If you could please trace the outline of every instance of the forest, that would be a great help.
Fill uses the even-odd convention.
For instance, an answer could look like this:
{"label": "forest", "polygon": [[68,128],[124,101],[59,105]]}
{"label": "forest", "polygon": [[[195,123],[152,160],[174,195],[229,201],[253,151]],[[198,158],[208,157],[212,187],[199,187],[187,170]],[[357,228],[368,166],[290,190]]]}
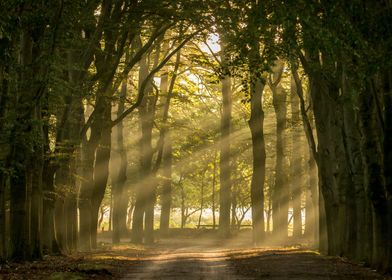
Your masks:
{"label": "forest", "polygon": [[[106,246],[131,246],[151,252],[166,245],[175,247],[183,241],[195,246],[206,236],[212,243],[202,250],[218,246],[239,246],[235,238],[243,238],[247,248],[275,248],[301,246],[287,254],[311,254],[316,259],[326,256],[343,258],[388,277],[392,267],[392,0],[339,0],[298,1],[286,0],[78,0],[1,0],[0,5],[0,279],[11,272],[2,266],[94,253]],[[200,279],[236,279],[233,271],[225,269],[223,278],[204,274]],[[125,279],[166,279],[149,276],[138,278],[129,276]],[[261,257],[254,267],[264,267]],[[343,279],[381,279],[356,277]],[[147,268],[151,260],[144,260]]]}

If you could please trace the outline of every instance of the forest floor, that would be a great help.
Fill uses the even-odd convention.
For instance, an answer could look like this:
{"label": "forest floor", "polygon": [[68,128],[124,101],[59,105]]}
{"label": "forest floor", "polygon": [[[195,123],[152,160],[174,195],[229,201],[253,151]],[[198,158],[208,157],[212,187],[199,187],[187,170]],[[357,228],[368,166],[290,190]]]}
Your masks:
{"label": "forest floor", "polygon": [[190,234],[158,240],[156,244],[149,246],[136,246],[129,243],[124,243],[117,245],[108,245],[103,238],[100,244],[100,249],[89,253],[79,253],[69,256],[45,256],[43,260],[26,263],[9,263],[5,265],[0,265],[0,280],[11,279],[47,279],[51,280],[114,279],[238,279],[356,279],[392,279],[392,278],[379,274],[369,268],[353,263],[341,258],[321,256],[317,252],[299,247],[254,247],[249,244],[249,236],[237,237],[223,241],[215,236]]}

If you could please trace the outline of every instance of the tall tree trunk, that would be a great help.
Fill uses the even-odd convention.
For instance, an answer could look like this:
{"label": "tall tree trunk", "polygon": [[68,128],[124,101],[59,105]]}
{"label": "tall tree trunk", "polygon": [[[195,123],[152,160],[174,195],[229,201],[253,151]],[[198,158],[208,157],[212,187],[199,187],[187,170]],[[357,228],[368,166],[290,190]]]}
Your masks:
{"label": "tall tree trunk", "polygon": [[273,94],[273,104],[276,116],[276,153],[275,180],[275,184],[272,198],[273,216],[273,230],[274,234],[278,240],[282,241],[288,237],[288,226],[289,192],[285,168],[285,160],[284,149],[285,145],[284,141],[286,126],[286,105],[287,93],[281,85],[280,82],[284,65],[281,61],[277,61],[273,71],[273,75],[270,75],[270,80],[269,85]]}
{"label": "tall tree trunk", "polygon": [[91,229],[90,228],[91,235],[91,244],[93,249],[96,249],[97,245],[98,212],[104,196],[107,184],[109,173],[109,166],[111,147],[111,104],[109,100],[106,105],[105,112],[103,121],[103,128],[100,143],[96,151],[96,155],[94,167],[94,186],[91,201],[92,199],[91,223],[90,221]]}
{"label": "tall tree trunk", "polygon": [[185,193],[183,184],[180,184],[181,194],[181,228],[182,230],[185,226],[186,220],[186,209],[185,202],[186,196],[185,198]]}
{"label": "tall tree trunk", "polygon": [[[370,205],[366,199],[366,196],[364,182],[364,168],[361,153],[361,137],[357,122],[358,118],[358,115],[354,108],[354,104],[347,103],[349,104],[344,104],[343,110],[344,118],[343,129],[345,137],[345,146],[350,175],[352,178],[353,188],[346,188],[348,189],[352,189],[352,193],[347,193],[347,196],[356,199],[349,199],[348,203],[351,219],[355,218],[354,226],[347,228],[349,242],[352,243],[352,247],[348,248],[350,257],[354,258],[360,261],[365,261],[370,263],[371,259],[367,258],[367,254],[371,249],[368,240],[368,229],[370,228],[368,219],[366,212]],[[350,94],[347,91],[349,86],[345,76],[342,76],[343,83],[342,91],[344,95]]]}
{"label": "tall tree trunk", "polygon": [[255,244],[259,244],[263,241],[265,233],[264,224],[264,192],[265,170],[265,166],[266,156],[263,126],[264,118],[264,113],[262,107],[262,96],[264,88],[262,81],[258,78],[256,73],[251,72],[250,91],[251,114],[249,123],[252,139],[252,147],[253,165],[252,170],[251,193],[252,222],[253,226],[253,240]]}
{"label": "tall tree trunk", "polygon": [[360,126],[362,137],[362,143],[363,161],[365,168],[365,188],[370,200],[372,204],[373,236],[372,257],[372,264],[381,270],[385,270],[388,265],[388,259],[384,256],[388,256],[388,246],[390,237],[388,235],[388,207],[385,189],[384,167],[382,161],[382,142],[380,138],[381,134],[380,122],[377,118],[377,114],[376,93],[373,88],[371,78],[368,78],[366,90],[360,94],[359,111]]}
{"label": "tall tree trunk", "polygon": [[163,178],[162,194],[161,196],[162,204],[160,222],[160,229],[163,234],[167,233],[169,228],[170,214],[172,195],[172,144],[169,131],[168,133],[167,125],[170,103],[173,93],[173,91],[176,80],[181,58],[181,51],[178,51],[176,57],[172,79],[170,80],[170,84],[168,87],[168,73],[164,73],[161,79],[161,94],[166,97],[165,103],[163,108],[162,123],[162,127],[160,133],[160,137],[157,144],[158,153],[154,169],[154,174],[158,171],[161,159],[163,160],[163,168],[162,172]]}
{"label": "tall tree trunk", "polygon": [[388,255],[387,271],[392,272],[392,242],[390,237],[392,236],[392,201],[390,198],[392,194],[392,150],[391,146],[392,140],[392,70],[390,66],[382,76],[382,85],[384,101],[384,140],[383,144],[384,154],[384,167],[385,185],[389,199],[388,202],[388,233],[389,237],[387,245]]}
{"label": "tall tree trunk", "polygon": [[[293,236],[296,240],[302,236],[302,225],[301,204],[302,186],[303,182],[302,177],[302,158],[303,152],[301,138],[300,126],[299,103],[297,92],[296,84],[294,79],[292,76],[291,83],[291,91],[290,95],[291,113],[292,137],[291,162],[291,169],[290,180],[292,196],[293,214]],[[310,207],[311,201],[309,201],[309,206],[307,203],[306,207]]]}
{"label": "tall tree trunk", "polygon": [[199,229],[201,224],[202,214],[203,214],[204,200],[204,181],[205,171],[204,171],[202,176],[203,176],[201,180],[201,188],[200,205],[200,213],[199,215],[197,228]]}
{"label": "tall tree trunk", "polygon": [[[219,195],[220,203],[219,226],[220,234],[224,237],[228,237],[230,234],[230,220],[231,198],[231,170],[230,161],[231,157],[230,150],[230,130],[232,103],[231,80],[228,69],[223,69],[224,73],[223,72],[221,81],[222,85],[222,108],[221,125],[220,148],[220,197]],[[221,59],[224,67],[227,67],[228,59],[227,54],[223,52]],[[222,44],[223,51],[225,48],[224,44]]]}
{"label": "tall tree trunk", "polygon": [[[149,82],[149,86],[145,89],[145,95],[138,109],[140,122],[141,136],[139,143],[140,151],[140,165],[139,180],[136,192],[136,203],[133,217],[132,234],[132,241],[140,244],[143,240],[143,220],[144,218],[145,236],[145,242],[153,242],[153,217],[155,198],[155,179],[152,175],[152,164],[153,150],[151,140],[152,142],[152,136],[153,122],[155,110],[155,98],[152,94],[151,84]],[[145,55],[140,62],[139,79],[139,88],[148,75],[149,71],[148,69],[147,58]]]}
{"label": "tall tree trunk", "polygon": [[[51,157],[49,134],[49,124],[44,123],[44,133],[45,145],[44,143],[45,156],[43,168],[44,171],[42,180],[43,188],[43,213],[42,217],[43,221],[43,234],[42,239],[43,247],[43,251],[45,254],[56,253],[56,254],[60,253],[60,249],[57,242],[55,226],[55,207],[56,197],[54,183],[54,178],[56,170],[54,163]],[[46,118],[49,116],[43,116]]]}
{"label": "tall tree trunk", "polygon": [[216,183],[216,178],[217,162],[216,164],[217,156],[217,152],[215,151],[214,157],[213,168],[213,172],[212,189],[212,194],[211,198],[212,202],[212,210],[213,226],[213,230],[215,230],[216,226],[216,210],[215,201]]}
{"label": "tall tree trunk", "polygon": [[[319,221],[321,221],[319,213],[322,208],[319,208],[319,203],[320,199],[322,199],[319,195],[319,191],[317,179],[317,169],[316,160],[318,157],[318,153],[316,145],[316,142],[313,131],[314,124],[313,123],[313,116],[311,111],[308,115],[306,107],[305,98],[301,80],[298,73],[298,67],[296,61],[291,61],[292,76],[296,85],[296,92],[299,98],[300,104],[300,109],[303,125],[304,130],[306,137],[308,145],[308,188],[311,194],[311,196],[313,211],[306,211],[306,219],[307,227],[309,230],[309,225],[312,224],[310,227],[314,229],[313,234],[314,238],[314,245],[319,244],[319,238],[320,234],[319,229]],[[310,105],[308,106],[310,107],[312,99],[311,98],[311,89],[307,91],[307,99]],[[309,210],[308,206],[309,204],[307,202],[307,210]],[[308,219],[310,215],[313,219]]]}
{"label": "tall tree trunk", "polygon": [[29,259],[29,226],[27,222],[29,219],[28,205],[27,186],[28,181],[27,178],[29,157],[31,153],[29,138],[32,134],[31,120],[33,119],[32,112],[31,101],[34,95],[34,90],[30,88],[27,84],[31,82],[34,78],[31,67],[32,62],[33,42],[32,36],[27,32],[23,32],[21,36],[20,45],[20,49],[21,65],[23,69],[22,73],[20,74],[19,85],[20,96],[17,97],[16,109],[16,115],[10,137],[11,149],[10,157],[12,161],[11,166],[13,169],[13,173],[10,179],[10,225],[11,247],[11,258],[21,260]]}
{"label": "tall tree trunk", "polygon": [[6,260],[7,256],[7,252],[6,233],[7,229],[6,216],[6,209],[5,196],[6,184],[5,175],[2,171],[0,174],[0,263],[4,262]]}
{"label": "tall tree trunk", "polygon": [[169,228],[170,214],[171,210],[172,194],[172,144],[169,133],[165,138],[164,152],[163,155],[163,169],[162,174],[164,178],[162,189],[161,199],[162,203],[160,222],[160,229],[163,234],[167,233]]}
{"label": "tall tree trunk", "polygon": [[37,123],[34,127],[34,133],[37,138],[36,143],[34,146],[34,150],[30,164],[32,169],[32,178],[31,182],[32,186],[30,218],[30,232],[31,254],[32,259],[40,259],[42,256],[42,244],[41,240],[42,226],[42,210],[43,206],[42,183],[42,177],[44,160],[43,149],[43,134],[41,114],[40,104],[36,106],[34,114],[35,119]]}
{"label": "tall tree trunk", "polygon": [[97,146],[96,142],[93,143],[92,134],[89,141],[84,141],[82,148],[82,175],[83,179],[81,185],[79,197],[79,248],[83,250],[91,250],[92,246],[91,239],[91,227],[92,203],[91,199],[94,185],[93,174],[93,164],[95,160],[95,150]]}
{"label": "tall tree trunk", "polygon": [[[7,176],[5,171],[8,166],[7,159],[9,146],[7,144],[7,149],[1,148],[1,152],[0,165],[1,168],[0,173],[0,262],[4,262],[7,257],[6,232],[7,232],[8,224],[6,221],[6,188]],[[8,79],[5,78],[9,75],[9,67],[1,65],[0,68],[0,134],[5,135],[4,127],[6,118],[6,106],[9,102],[8,98],[9,86]],[[8,45],[11,42],[7,41]]]}
{"label": "tall tree trunk", "polygon": [[[127,179],[127,152],[124,145],[123,132],[123,125],[122,121],[116,126],[117,134],[117,152],[120,159],[120,165],[119,170],[117,176],[113,181],[112,185],[113,197],[113,232],[112,239],[113,243],[119,243],[122,234],[126,233],[126,230],[127,203],[128,199],[125,188],[125,184]],[[119,117],[124,111],[124,105],[127,93],[127,80],[124,80],[122,85],[117,115]]]}

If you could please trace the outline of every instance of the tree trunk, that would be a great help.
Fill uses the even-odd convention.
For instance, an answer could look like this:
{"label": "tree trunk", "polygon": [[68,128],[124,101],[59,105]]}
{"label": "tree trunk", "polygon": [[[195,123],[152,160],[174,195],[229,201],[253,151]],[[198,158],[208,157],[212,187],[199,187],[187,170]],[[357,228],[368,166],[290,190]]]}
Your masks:
{"label": "tree trunk", "polygon": [[2,263],[6,260],[7,256],[6,233],[7,228],[6,225],[7,225],[6,220],[6,212],[5,195],[6,185],[5,174],[2,172],[0,172],[0,263]]}
{"label": "tree trunk", "polygon": [[217,166],[216,161],[217,157],[217,153],[216,150],[214,155],[213,172],[212,189],[212,194],[211,198],[212,202],[212,210],[213,226],[213,230],[215,230],[216,226],[216,211],[215,200],[216,182],[216,174]]}
{"label": "tree trunk", "polygon": [[91,202],[92,206],[91,213],[91,219],[90,223],[91,227],[90,231],[91,233],[91,244],[93,249],[97,249],[97,230],[98,214],[100,206],[104,197],[105,192],[107,184],[109,173],[109,166],[111,147],[111,126],[110,122],[111,112],[111,104],[109,101],[106,105],[105,115],[106,119],[103,120],[104,127],[102,133],[100,144],[96,151],[96,156],[94,168],[94,185]]}
{"label": "tree trunk", "polygon": [[[220,147],[220,194],[219,198],[220,202],[219,225],[219,230],[222,237],[228,237],[230,234],[230,220],[231,198],[231,170],[230,161],[231,157],[230,150],[230,130],[232,103],[231,80],[229,70],[226,68],[223,73],[221,81],[222,85],[222,107],[221,124]],[[222,63],[227,68],[228,58],[224,51],[221,57]],[[226,49],[223,43],[222,50]]]}
{"label": "tree trunk", "polygon": [[272,199],[273,215],[273,229],[274,235],[280,242],[287,238],[288,234],[288,220],[289,198],[289,193],[285,168],[285,160],[284,149],[285,145],[284,141],[286,126],[286,103],[287,95],[284,89],[280,84],[281,77],[284,65],[281,61],[277,61],[277,64],[274,68],[273,77],[271,74],[269,85],[273,94],[273,104],[276,116],[276,152],[275,181]]}
{"label": "tree trunk", "polygon": [[382,76],[382,83],[384,102],[384,139],[383,143],[384,155],[384,167],[385,185],[389,199],[388,202],[388,233],[389,237],[387,245],[388,255],[388,260],[387,269],[390,273],[392,270],[392,242],[390,237],[392,236],[392,201],[390,198],[392,194],[392,149],[391,145],[392,141],[392,70],[390,67]]}
{"label": "tree trunk", "polygon": [[264,224],[264,191],[265,169],[265,163],[266,157],[264,135],[263,129],[264,115],[262,107],[262,96],[264,88],[264,84],[260,80],[255,73],[251,73],[252,77],[250,86],[251,106],[251,114],[249,122],[252,138],[252,145],[253,165],[251,187],[251,200],[253,232],[253,240],[255,244],[259,244],[263,241],[265,233]]}
{"label": "tree trunk", "polygon": [[360,94],[359,111],[360,126],[362,137],[363,162],[365,167],[365,188],[370,201],[372,204],[372,211],[373,229],[372,264],[379,269],[384,270],[388,267],[388,253],[389,236],[388,235],[388,207],[385,189],[384,166],[383,168],[382,157],[383,151],[382,142],[380,138],[381,134],[380,124],[377,115],[376,93],[372,87],[370,77],[365,91]]}
{"label": "tree trunk", "polygon": [[79,248],[83,250],[91,250],[92,246],[91,239],[91,229],[92,203],[91,199],[94,185],[93,176],[93,164],[95,160],[95,149],[98,144],[92,143],[92,139],[93,135],[91,135],[89,141],[84,141],[82,148],[82,174],[83,178],[80,191],[79,198]]}
{"label": "tree trunk", "polygon": [[[291,162],[291,169],[290,180],[292,196],[293,214],[293,235],[294,239],[299,239],[302,235],[302,225],[301,204],[302,186],[303,182],[302,177],[302,157],[303,153],[300,128],[299,102],[296,85],[294,78],[292,76],[291,83],[291,91],[290,95],[291,113],[292,137]],[[305,205],[310,207],[311,202],[312,201],[308,200],[309,204]]]}
{"label": "tree trunk", "polygon": [[162,203],[160,222],[160,229],[162,234],[166,234],[169,229],[169,225],[171,208],[172,196],[172,144],[169,133],[165,136],[165,141],[163,157],[163,169],[162,174],[164,178],[162,189],[161,199]]}
{"label": "tree trunk", "polygon": [[[155,187],[156,181],[152,173],[152,160],[153,154],[152,143],[152,136],[153,122],[155,110],[155,98],[152,94],[151,83],[149,85],[145,90],[145,95],[138,110],[139,114],[141,133],[142,135],[139,142],[140,152],[140,177],[136,192],[136,203],[133,217],[132,236],[132,241],[140,244],[143,240],[143,219],[144,217],[145,237],[145,241],[151,243],[153,242],[153,218],[155,198]],[[140,62],[139,79],[139,88],[148,75],[149,71],[148,69],[147,58],[145,55]]]}
{"label": "tree trunk", "polygon": [[30,247],[29,236],[29,215],[28,202],[30,198],[27,195],[27,174],[29,171],[27,167],[31,153],[31,149],[29,139],[32,135],[31,119],[33,120],[31,102],[35,91],[26,84],[34,80],[31,67],[32,62],[33,42],[32,35],[25,31],[21,34],[20,47],[21,65],[24,69],[20,75],[19,86],[20,96],[17,97],[16,112],[16,116],[11,133],[9,142],[12,143],[10,157],[12,161],[11,166],[13,169],[13,173],[10,179],[10,225],[11,247],[11,259],[24,260],[29,258]]}
{"label": "tree trunk", "polygon": [[[119,170],[117,176],[113,181],[112,185],[113,197],[113,232],[112,239],[113,243],[120,243],[121,235],[126,232],[126,228],[127,204],[128,199],[125,188],[125,184],[127,179],[127,152],[124,145],[123,132],[123,125],[122,121],[116,126],[117,134],[117,152],[120,159],[120,165]],[[122,85],[117,115],[119,117],[124,111],[124,105],[127,93],[127,80],[125,80]]]}
{"label": "tree trunk", "polygon": [[[346,195],[356,199],[349,199],[349,204],[350,216],[355,217],[355,224],[350,228],[346,228],[349,232],[348,238],[350,243],[353,243],[349,253],[350,257],[354,258],[360,261],[365,261],[369,263],[370,261],[366,256],[369,251],[368,234],[367,230],[369,227],[367,219],[366,211],[369,206],[368,202],[366,200],[364,181],[364,168],[361,153],[361,137],[357,122],[358,117],[353,104],[344,104],[344,120],[343,127],[346,141],[345,142],[345,146],[347,158],[347,162],[349,166],[350,176],[352,177],[353,187],[351,192]],[[348,95],[347,91],[345,77],[343,77],[343,94]]]}
{"label": "tree trunk", "polygon": [[204,203],[204,180],[205,170],[203,173],[203,176],[201,180],[201,189],[200,206],[200,212],[198,222],[197,228],[200,228],[203,211]]}
{"label": "tree trunk", "polygon": [[180,187],[181,189],[181,228],[182,230],[185,226],[186,220],[186,215],[185,198],[185,194],[184,187],[181,183]]}
{"label": "tree trunk", "polygon": [[[313,129],[314,125],[312,121],[313,117],[310,111],[309,115],[308,115],[306,107],[304,94],[301,80],[298,73],[298,67],[296,61],[291,61],[292,76],[296,85],[296,92],[299,98],[300,104],[300,109],[304,130],[306,137],[308,145],[308,188],[311,194],[311,196],[313,211],[307,211],[310,209],[308,207],[309,203],[307,203],[306,220],[308,230],[310,224],[312,224],[309,228],[313,228],[314,244],[319,244],[319,237],[320,233],[319,228],[320,215],[319,215],[321,208],[319,208],[319,202],[322,198],[318,196],[320,191],[318,187],[317,176],[317,170],[316,159],[318,159],[318,153],[316,145],[316,141],[314,136]],[[311,87],[307,92],[307,98],[309,102],[309,107],[312,103],[311,96]],[[313,219],[308,219],[310,215]]]}
{"label": "tree trunk", "polygon": [[[43,159],[43,151],[42,146],[38,147],[38,144],[32,158],[31,164],[32,168],[32,184],[30,224],[30,235],[31,251],[31,255],[33,259],[42,259],[42,244],[41,240],[42,226],[42,210],[43,206],[42,185]],[[42,133],[40,133],[42,137]]]}

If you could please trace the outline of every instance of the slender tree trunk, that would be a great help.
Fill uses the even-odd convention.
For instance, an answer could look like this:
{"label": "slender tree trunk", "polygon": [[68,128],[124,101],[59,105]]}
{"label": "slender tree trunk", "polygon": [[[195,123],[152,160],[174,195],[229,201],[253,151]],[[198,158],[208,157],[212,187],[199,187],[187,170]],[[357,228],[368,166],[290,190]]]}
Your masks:
{"label": "slender tree trunk", "polygon": [[[231,170],[230,161],[231,157],[230,152],[230,129],[232,105],[231,78],[230,78],[228,69],[224,69],[225,73],[224,73],[221,81],[222,85],[222,108],[221,125],[220,148],[220,197],[219,195],[220,203],[219,226],[220,234],[224,237],[228,237],[230,234],[230,220],[231,198]],[[221,57],[222,63],[225,67],[228,62],[227,54],[223,53]],[[223,51],[225,48],[224,44],[222,44]]]}
{"label": "slender tree trunk", "polygon": [[217,153],[216,150],[214,155],[213,172],[212,189],[212,194],[211,198],[212,202],[212,210],[213,226],[213,230],[215,230],[216,226],[216,211],[215,200],[216,182],[216,174],[217,166],[216,161],[217,157]]}
{"label": "slender tree trunk", "polygon": [[163,126],[160,133],[160,137],[157,144],[158,150],[157,159],[155,165],[155,173],[158,169],[162,157],[163,159],[163,182],[161,199],[162,201],[160,224],[160,229],[163,234],[167,233],[169,228],[171,204],[172,200],[172,145],[170,133],[166,127],[168,118],[169,108],[178,71],[180,64],[181,56],[181,52],[178,50],[172,78],[168,87],[168,73],[164,73],[161,79],[161,91],[163,96],[167,95],[163,109],[162,124]]}
{"label": "slender tree trunk", "polygon": [[103,206],[101,206],[100,209],[99,213],[98,226],[101,231],[102,229],[102,233],[104,231],[102,227],[101,226],[104,218],[105,212],[105,210]]}
{"label": "slender tree trunk", "polygon": [[[6,221],[6,182],[8,177],[4,171],[8,168],[7,157],[8,155],[7,150],[2,148],[1,152],[0,165],[1,168],[0,173],[0,264],[6,260],[8,252],[6,242],[7,238],[6,235],[8,224]],[[4,65],[5,66],[0,66],[0,120],[0,134],[5,135],[4,127],[5,123],[4,121],[6,118],[6,106],[9,102],[8,97],[9,86],[8,79],[4,78],[9,74],[9,67]]]}
{"label": "slender tree trunk", "polygon": [[97,232],[98,212],[104,196],[108,178],[109,174],[109,166],[111,147],[111,127],[110,122],[111,110],[111,106],[110,102],[108,102],[105,113],[106,119],[102,121],[104,122],[104,127],[102,133],[100,144],[96,151],[96,156],[94,168],[94,187],[92,195],[92,200],[91,219],[90,224],[91,244],[93,249],[96,249],[97,245]]}
{"label": "slender tree trunk", "polygon": [[291,161],[291,171],[290,178],[293,206],[293,236],[296,240],[302,236],[302,225],[301,204],[302,186],[303,182],[302,177],[302,158],[303,152],[301,138],[301,134],[299,130],[300,126],[299,103],[297,92],[296,83],[293,77],[291,80],[291,92],[290,96],[291,110],[292,140]]}
{"label": "slender tree trunk", "polygon": [[162,205],[160,223],[160,228],[163,234],[167,233],[169,228],[170,214],[171,210],[172,194],[172,145],[169,133],[165,138],[165,142],[163,158],[163,175],[164,179],[162,189],[162,197],[161,195]]}
{"label": "slender tree trunk", "polygon": [[[120,167],[117,176],[117,178],[113,180],[112,188],[113,192],[113,232],[112,239],[113,243],[119,243],[120,241],[121,235],[125,233],[126,229],[127,201],[128,199],[125,188],[125,184],[127,179],[127,153],[126,149],[124,145],[123,132],[123,125],[122,121],[116,126],[117,134],[117,152],[120,158]],[[124,105],[127,93],[127,80],[125,80],[122,85],[120,98],[118,108],[117,116],[119,117],[124,111]]]}
{"label": "slender tree trunk", "polygon": [[282,241],[288,237],[288,220],[289,198],[290,191],[288,190],[287,178],[285,170],[285,160],[284,149],[285,145],[284,141],[286,126],[286,104],[287,94],[283,87],[280,84],[281,77],[284,65],[281,61],[277,61],[277,64],[274,68],[273,76],[271,74],[269,85],[273,94],[273,104],[276,116],[276,152],[275,181],[274,189],[272,198],[273,216],[273,230],[274,234],[278,240]]}
{"label": "slender tree trunk", "polygon": [[[35,131],[38,139],[36,144],[31,163],[32,171],[32,184],[30,224],[30,235],[31,251],[31,255],[33,259],[38,259],[42,258],[42,244],[41,240],[42,226],[42,210],[43,206],[42,183],[42,176],[44,159],[43,158],[43,145],[42,147],[43,139],[43,132],[41,126],[43,124],[36,124]],[[42,122],[41,117],[41,113],[39,108],[37,108],[35,113],[37,122]]]}
{"label": "slender tree trunk", "polygon": [[[152,103],[151,87],[145,88],[145,95],[141,104],[139,107],[139,112],[140,126],[142,134],[139,143],[141,153],[140,156],[140,179],[137,187],[135,208],[133,217],[132,234],[132,238],[133,242],[139,243],[143,242],[143,220],[144,218],[145,235],[148,231],[149,238],[152,238],[153,232],[151,221],[151,210],[153,211],[155,194],[153,192],[155,182],[152,178],[152,158],[153,154],[151,142],[152,140],[153,114],[151,110]],[[140,62],[139,79],[139,86],[145,80],[148,75],[148,69],[147,58],[145,55]],[[152,210],[151,207],[151,202],[152,204]]]}
{"label": "slender tree trunk", "polygon": [[234,229],[236,228],[236,224],[238,220],[237,217],[237,210],[238,204],[237,200],[238,194],[238,185],[235,185],[233,188],[231,200],[232,201],[231,206],[231,228]]}
{"label": "slender tree trunk", "polygon": [[42,181],[43,179],[43,217],[42,215],[43,223],[43,234],[42,238],[43,248],[43,252],[47,254],[53,253],[60,254],[60,249],[57,242],[55,226],[55,205],[56,199],[54,183],[55,168],[52,162],[51,163],[49,144],[49,132],[48,127],[44,126],[45,135],[46,139],[45,148],[45,159],[43,169],[44,171]]}
{"label": "slender tree trunk", "polygon": [[[304,130],[306,137],[308,145],[308,154],[309,152],[308,161],[308,187],[311,193],[312,204],[313,208],[313,212],[307,210],[306,215],[306,222],[312,223],[311,228],[314,228],[314,244],[319,244],[319,238],[320,234],[319,227],[319,221],[321,221],[319,213],[323,209],[319,207],[319,202],[321,198],[319,196],[319,190],[318,186],[317,177],[318,172],[317,169],[316,160],[318,157],[318,152],[316,146],[316,142],[313,131],[313,116],[307,113],[304,94],[301,80],[298,73],[298,67],[295,61],[291,61],[292,76],[296,85],[296,92],[299,98],[300,102],[300,109]],[[311,87],[307,94],[307,99],[311,105]],[[310,215],[309,216],[309,212],[313,218],[312,220],[308,219]],[[323,251],[327,250],[325,247],[325,250],[320,250]]]}
{"label": "slender tree trunk", "polygon": [[91,228],[92,203],[91,199],[94,185],[93,184],[93,163],[95,160],[95,149],[96,145],[92,143],[91,134],[89,142],[84,141],[82,148],[82,174],[83,178],[80,191],[79,198],[79,248],[83,250],[91,250],[92,246],[91,241]]}
{"label": "slender tree trunk", "polygon": [[[110,232],[112,231],[112,227],[113,215],[113,195],[111,191],[110,198],[109,213],[108,230]],[[98,227],[97,228],[98,230]]]}
{"label": "slender tree trunk", "polygon": [[251,185],[251,198],[252,212],[253,234],[253,240],[256,244],[260,244],[263,240],[265,234],[264,223],[264,191],[265,169],[265,163],[266,157],[264,135],[263,129],[264,115],[262,107],[262,97],[264,86],[255,73],[251,73],[252,78],[250,87],[251,105],[251,114],[249,122],[252,138],[253,169]]}
{"label": "slender tree trunk", "polygon": [[[384,152],[384,168],[385,184],[388,196],[391,197],[392,193],[392,150],[391,146],[392,140],[392,70],[390,67],[382,76],[382,83],[384,102],[384,140],[383,144]],[[388,255],[387,271],[392,272],[392,242],[390,237],[392,236],[392,202],[390,198],[388,201],[388,233],[389,237],[387,245]]]}
{"label": "slender tree trunk", "polygon": [[200,206],[200,212],[198,222],[197,228],[200,228],[203,211],[204,203],[204,177],[205,173],[204,171],[203,176],[201,180],[201,189]]}
{"label": "slender tree trunk", "polygon": [[181,189],[181,228],[182,230],[185,226],[186,220],[186,215],[185,198],[186,200],[185,195],[184,187],[181,183],[180,187]]}
{"label": "slender tree trunk", "polygon": [[129,208],[128,207],[127,218],[127,223],[126,221],[127,230],[130,230],[131,229],[132,221],[132,217],[135,206],[134,201],[133,203],[133,199]]}
{"label": "slender tree trunk", "polygon": [[5,176],[3,172],[0,172],[0,263],[4,262],[6,260],[7,256],[6,233],[7,229],[6,225],[6,210],[5,197],[6,183]]}

